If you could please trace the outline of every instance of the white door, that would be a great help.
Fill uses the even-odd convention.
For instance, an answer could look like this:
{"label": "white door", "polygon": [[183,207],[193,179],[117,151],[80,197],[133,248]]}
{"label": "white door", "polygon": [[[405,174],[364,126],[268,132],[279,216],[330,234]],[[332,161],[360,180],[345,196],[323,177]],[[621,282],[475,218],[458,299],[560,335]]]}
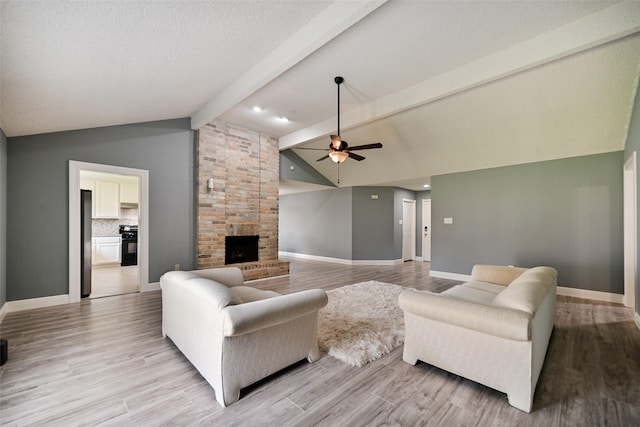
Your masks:
{"label": "white door", "polygon": [[424,262],[430,262],[431,258],[431,199],[423,199],[422,202],[422,257]]}
{"label": "white door", "polygon": [[403,261],[411,261],[415,259],[415,241],[416,243],[415,235],[416,213],[415,200],[405,200],[403,202],[403,242],[402,251]]}

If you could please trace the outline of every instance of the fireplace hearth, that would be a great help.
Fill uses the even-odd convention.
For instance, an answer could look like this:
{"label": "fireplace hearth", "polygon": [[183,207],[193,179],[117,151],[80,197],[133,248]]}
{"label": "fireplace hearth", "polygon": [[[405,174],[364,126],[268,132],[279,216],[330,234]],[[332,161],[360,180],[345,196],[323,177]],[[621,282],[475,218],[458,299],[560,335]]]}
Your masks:
{"label": "fireplace hearth", "polygon": [[259,246],[258,244],[259,238],[256,234],[251,236],[225,236],[225,264],[230,264],[252,262],[259,260]]}

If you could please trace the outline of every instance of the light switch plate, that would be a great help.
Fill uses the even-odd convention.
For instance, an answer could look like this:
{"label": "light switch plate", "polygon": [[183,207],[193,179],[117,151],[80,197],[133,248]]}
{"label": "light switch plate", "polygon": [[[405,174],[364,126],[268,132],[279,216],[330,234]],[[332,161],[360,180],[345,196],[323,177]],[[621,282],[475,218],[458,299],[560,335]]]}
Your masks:
{"label": "light switch plate", "polygon": [[453,218],[444,218],[444,224],[453,224]]}

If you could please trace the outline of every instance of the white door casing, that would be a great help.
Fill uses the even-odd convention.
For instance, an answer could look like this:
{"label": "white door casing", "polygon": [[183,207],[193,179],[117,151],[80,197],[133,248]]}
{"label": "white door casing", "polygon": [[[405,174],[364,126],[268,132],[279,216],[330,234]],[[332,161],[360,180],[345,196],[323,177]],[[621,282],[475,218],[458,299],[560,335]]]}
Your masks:
{"label": "white door casing", "polygon": [[423,199],[422,202],[422,257],[424,262],[430,262],[431,258],[431,199]]}
{"label": "white door casing", "polygon": [[149,261],[148,229],[149,219],[149,172],[145,170],[69,160],[69,303],[78,302],[81,298],[80,226],[80,171],[91,171],[134,176],[139,177],[140,189],[138,237],[138,258],[140,291],[143,292],[151,290],[148,283]]}
{"label": "white door casing", "polygon": [[416,205],[415,200],[403,199],[403,220],[402,235],[403,239],[402,246],[402,257],[403,261],[415,260],[415,251],[416,241],[415,237],[416,221]]}
{"label": "white door casing", "polygon": [[623,167],[623,175],[624,191],[623,198],[624,209],[623,218],[624,250],[624,294],[623,301],[624,305],[635,309],[635,289],[637,278],[637,192],[636,184],[637,180],[637,167],[636,152],[633,152]]}

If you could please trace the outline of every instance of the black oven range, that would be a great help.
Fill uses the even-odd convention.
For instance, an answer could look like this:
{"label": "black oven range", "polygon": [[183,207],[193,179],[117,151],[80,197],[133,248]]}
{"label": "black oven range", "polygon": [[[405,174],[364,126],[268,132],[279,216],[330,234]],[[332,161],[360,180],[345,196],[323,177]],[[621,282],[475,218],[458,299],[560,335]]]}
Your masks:
{"label": "black oven range", "polygon": [[137,257],[138,249],[137,251],[138,237],[138,225],[120,225],[119,228],[122,241],[121,262],[121,266],[126,266],[137,265]]}

